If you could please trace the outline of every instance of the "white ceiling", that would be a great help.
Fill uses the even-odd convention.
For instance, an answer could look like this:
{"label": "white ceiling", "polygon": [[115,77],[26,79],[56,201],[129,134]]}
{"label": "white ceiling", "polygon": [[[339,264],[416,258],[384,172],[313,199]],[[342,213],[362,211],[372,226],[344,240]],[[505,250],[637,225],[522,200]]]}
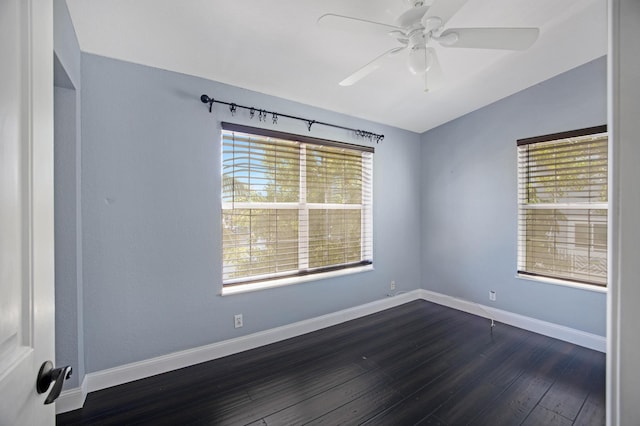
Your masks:
{"label": "white ceiling", "polygon": [[[202,77],[420,133],[603,55],[607,53],[606,0],[471,0],[448,22],[448,27],[540,27],[540,36],[532,48],[524,52],[513,52],[471,49],[447,49],[435,45],[445,78],[438,90],[424,93],[422,80],[408,71],[404,57],[396,56],[382,68],[351,87],[338,86],[338,82],[389,48],[399,46],[395,40],[385,35],[357,34],[319,27],[316,22],[324,13],[335,13],[393,24],[395,18],[409,7],[401,0],[66,0],[82,51]],[[255,105],[269,110],[268,105]],[[278,111],[292,114],[296,111]]]}

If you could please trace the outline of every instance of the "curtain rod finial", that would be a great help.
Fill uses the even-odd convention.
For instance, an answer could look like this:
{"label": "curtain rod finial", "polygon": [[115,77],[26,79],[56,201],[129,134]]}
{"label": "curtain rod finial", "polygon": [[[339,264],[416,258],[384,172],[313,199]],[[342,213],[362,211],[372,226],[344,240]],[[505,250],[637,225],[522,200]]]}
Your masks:
{"label": "curtain rod finial", "polygon": [[204,94],[200,96],[200,98],[203,103],[208,103],[209,105],[209,111],[211,114],[213,103],[215,102],[214,98],[210,98],[208,95]]}

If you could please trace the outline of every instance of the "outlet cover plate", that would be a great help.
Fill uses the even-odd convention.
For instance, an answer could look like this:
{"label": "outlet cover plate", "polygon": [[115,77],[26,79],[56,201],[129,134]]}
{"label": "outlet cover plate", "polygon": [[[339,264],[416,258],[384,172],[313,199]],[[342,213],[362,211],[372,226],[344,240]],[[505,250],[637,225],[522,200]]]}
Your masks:
{"label": "outlet cover plate", "polygon": [[239,328],[243,327],[243,315],[241,314],[238,314],[234,315],[234,326],[235,328]]}

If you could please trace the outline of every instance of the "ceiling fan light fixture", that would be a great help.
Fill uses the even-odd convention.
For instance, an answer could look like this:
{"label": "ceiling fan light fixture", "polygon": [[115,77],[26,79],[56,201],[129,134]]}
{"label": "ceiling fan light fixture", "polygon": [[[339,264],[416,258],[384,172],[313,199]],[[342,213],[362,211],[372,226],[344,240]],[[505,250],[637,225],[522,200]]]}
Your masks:
{"label": "ceiling fan light fixture", "polygon": [[431,55],[428,51],[425,45],[416,45],[411,47],[411,49],[409,52],[409,56],[408,65],[411,72],[416,75],[423,74],[428,71],[433,61],[432,60]]}

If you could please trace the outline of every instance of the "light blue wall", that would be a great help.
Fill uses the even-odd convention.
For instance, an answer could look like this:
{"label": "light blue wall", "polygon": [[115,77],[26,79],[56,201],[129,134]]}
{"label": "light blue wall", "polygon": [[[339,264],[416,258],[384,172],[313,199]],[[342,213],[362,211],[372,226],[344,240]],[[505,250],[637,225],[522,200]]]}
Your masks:
{"label": "light blue wall", "polygon": [[76,136],[75,106],[76,96],[75,90],[56,86],[54,92],[54,182],[55,254],[56,338],[56,365],[71,365],[75,372],[68,381],[67,386],[72,387],[78,386],[83,362],[81,351],[82,334],[78,327],[80,314],[82,310],[79,299],[78,260],[76,254],[79,250],[77,239],[76,225],[79,219],[77,212],[78,204],[75,192],[75,185],[78,177],[75,166]]}
{"label": "light blue wall", "polygon": [[[384,298],[388,292],[390,280],[396,280],[398,292],[416,289],[420,286],[420,232],[420,139],[419,135],[211,81],[83,53],[82,60],[82,199],[85,350],[87,373],[280,326]],[[198,98],[204,93],[223,100],[386,134],[383,143],[359,142],[375,146],[374,169],[374,271],[296,285],[231,296],[220,297],[221,281],[220,120],[307,134],[305,124],[280,117],[277,126],[248,119],[247,111],[239,111],[234,118],[223,105],[216,105],[212,115]],[[355,143],[359,141],[346,132],[315,126],[310,134]],[[244,313],[244,328],[234,330],[232,318],[235,313]]]}
{"label": "light blue wall", "polygon": [[[607,119],[606,88],[606,61],[603,57],[436,128],[422,135],[422,288],[604,336],[606,332],[606,294],[546,284],[516,278],[517,212],[516,140],[541,135],[605,124]],[[497,291],[497,302],[488,302],[488,290]]]}
{"label": "light blue wall", "polygon": [[65,0],[53,0],[54,24],[54,51],[74,87],[79,88],[81,71],[81,56],[77,38]]}
{"label": "light blue wall", "polygon": [[72,365],[74,372],[70,379],[65,382],[65,388],[78,387],[84,375],[84,350],[82,274],[81,202],[80,191],[81,163],[80,118],[81,114],[80,91],[81,58],[79,46],[66,4],[64,0],[54,0],[54,89],[54,130],[55,244],[56,336],[56,365]]}

